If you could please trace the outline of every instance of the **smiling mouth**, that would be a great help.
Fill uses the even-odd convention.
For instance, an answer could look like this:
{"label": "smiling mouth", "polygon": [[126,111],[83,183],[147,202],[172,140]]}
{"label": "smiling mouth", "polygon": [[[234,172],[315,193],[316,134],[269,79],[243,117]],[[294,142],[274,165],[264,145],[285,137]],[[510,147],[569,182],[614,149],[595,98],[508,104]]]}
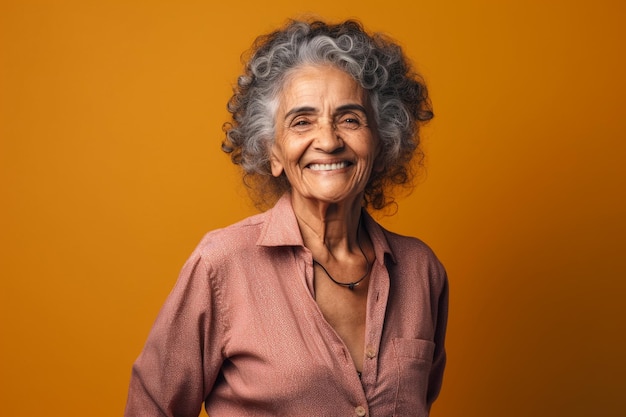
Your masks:
{"label": "smiling mouth", "polygon": [[311,164],[307,167],[311,169],[311,170],[320,171],[329,171],[342,169],[347,167],[351,164],[350,163],[345,161],[343,162],[336,163],[322,164]]}

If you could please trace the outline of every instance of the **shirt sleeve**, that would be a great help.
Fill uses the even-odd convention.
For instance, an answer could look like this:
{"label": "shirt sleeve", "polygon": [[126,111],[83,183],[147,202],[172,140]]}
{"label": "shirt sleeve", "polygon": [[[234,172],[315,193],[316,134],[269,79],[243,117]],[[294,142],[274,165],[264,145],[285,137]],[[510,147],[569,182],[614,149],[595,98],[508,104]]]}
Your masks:
{"label": "shirt sleeve", "polygon": [[430,372],[427,396],[427,403],[429,408],[438,396],[442,386],[444,370],[446,362],[445,337],[447,324],[448,312],[449,289],[447,276],[445,271],[442,266],[441,283],[438,291],[433,294],[435,305],[437,306],[433,316],[435,320],[435,332],[434,336],[435,348],[432,366]]}
{"label": "shirt sleeve", "polygon": [[217,315],[215,292],[211,288],[210,273],[199,254],[195,253],[186,263],[172,291],[165,302],[151,330],[143,350],[133,365],[125,413],[125,417],[151,416],[172,417],[197,417],[200,413],[203,401],[211,390],[222,363],[222,346],[224,330]]}

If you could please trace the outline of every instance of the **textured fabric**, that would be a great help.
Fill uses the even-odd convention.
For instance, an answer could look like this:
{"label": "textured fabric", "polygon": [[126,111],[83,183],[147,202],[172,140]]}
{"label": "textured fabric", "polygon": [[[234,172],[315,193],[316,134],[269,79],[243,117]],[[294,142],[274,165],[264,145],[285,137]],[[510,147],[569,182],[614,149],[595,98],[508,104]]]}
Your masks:
{"label": "textured fabric", "polygon": [[125,416],[198,416],[203,402],[210,417],[273,416],[428,416],[430,406],[440,391],[445,363],[444,339],[447,315],[447,279],[444,269],[430,249],[418,239],[400,236],[385,230],[364,211],[364,223],[372,241],[376,257],[371,273],[367,303],[365,357],[360,379],[345,345],[323,316],[314,299],[312,254],[304,246],[290,201],[287,194],[270,210],[223,229],[208,232],[187,262],[156,320],[143,350],[133,367]]}

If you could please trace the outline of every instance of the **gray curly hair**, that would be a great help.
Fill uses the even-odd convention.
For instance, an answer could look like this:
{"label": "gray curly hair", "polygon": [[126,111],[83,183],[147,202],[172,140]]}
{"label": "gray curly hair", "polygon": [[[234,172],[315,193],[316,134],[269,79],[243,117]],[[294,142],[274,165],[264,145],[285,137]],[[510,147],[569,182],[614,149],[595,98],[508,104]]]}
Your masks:
{"label": "gray curly hair", "polygon": [[243,74],[239,77],[227,107],[233,119],[222,127],[226,135],[221,149],[230,155],[233,162],[242,168],[244,181],[257,207],[262,209],[271,206],[290,186],[285,174],[277,178],[271,175],[269,156],[275,133],[275,115],[283,82],[293,70],[306,65],[334,65],[351,75],[368,93],[374,112],[381,148],[376,164],[383,168],[372,173],[364,192],[364,206],[379,210],[395,202],[390,191],[397,186],[411,186],[414,175],[413,160],[420,166],[423,160],[419,134],[420,126],[434,117],[425,84],[420,76],[413,71],[400,46],[381,34],[368,34],[359,22],[351,20],[336,24],[330,24],[320,21],[302,21],[292,20],[283,28],[258,38],[251,49]]}

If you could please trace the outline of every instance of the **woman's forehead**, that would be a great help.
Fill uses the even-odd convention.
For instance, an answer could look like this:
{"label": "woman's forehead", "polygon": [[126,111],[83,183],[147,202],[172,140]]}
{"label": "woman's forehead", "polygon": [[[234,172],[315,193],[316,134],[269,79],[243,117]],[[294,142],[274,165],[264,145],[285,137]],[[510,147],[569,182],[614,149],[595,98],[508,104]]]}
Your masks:
{"label": "woman's forehead", "polygon": [[350,105],[368,107],[368,94],[352,76],[340,69],[331,65],[317,66],[309,65],[294,69],[288,76],[279,95],[280,109],[284,113],[292,112],[298,108],[309,108],[313,110],[320,110],[329,106],[334,107]]}

